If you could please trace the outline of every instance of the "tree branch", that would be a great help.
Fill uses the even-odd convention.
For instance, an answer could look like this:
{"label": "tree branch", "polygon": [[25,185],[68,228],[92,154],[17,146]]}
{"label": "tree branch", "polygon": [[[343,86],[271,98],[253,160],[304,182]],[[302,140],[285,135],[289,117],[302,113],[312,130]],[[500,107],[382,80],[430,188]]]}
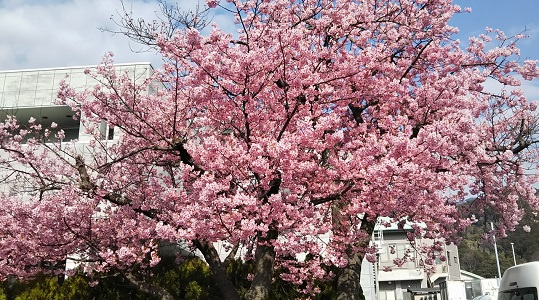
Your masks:
{"label": "tree branch", "polygon": [[353,187],[354,184],[351,181],[341,192],[329,195],[325,197],[318,198],[314,198],[310,201],[314,205],[318,205],[332,201],[338,200]]}

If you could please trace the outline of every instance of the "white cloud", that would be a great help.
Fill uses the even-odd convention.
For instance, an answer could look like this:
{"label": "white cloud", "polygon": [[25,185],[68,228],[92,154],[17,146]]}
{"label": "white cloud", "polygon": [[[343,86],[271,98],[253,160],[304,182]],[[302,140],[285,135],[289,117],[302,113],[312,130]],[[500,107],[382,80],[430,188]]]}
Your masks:
{"label": "white cloud", "polygon": [[[118,14],[123,12],[121,0],[0,0],[0,59],[0,70],[92,65],[98,64],[105,53],[111,51],[115,53],[115,59],[116,63],[131,62],[144,62],[149,61],[156,65],[160,65],[160,56],[154,52],[135,53],[130,50],[139,50],[144,48],[120,34],[114,35],[109,32],[102,32],[98,28],[109,28],[114,29],[115,25],[111,17],[119,18]],[[160,8],[157,0],[124,0],[125,9],[132,10],[134,17],[150,21],[155,19],[160,13]],[[182,0],[169,2],[183,10],[194,10],[198,4],[202,8],[205,4],[204,0]],[[211,19],[228,31],[233,30],[233,18],[227,18],[219,14]]]}
{"label": "white cloud", "polygon": [[[141,46],[131,41],[121,34],[113,35],[109,32],[102,32],[98,29],[103,27],[114,28],[115,24],[111,20],[111,15],[118,19],[118,13],[123,12],[120,0],[0,0],[0,60],[0,70],[70,66],[93,65],[98,64],[105,53],[111,51],[115,53],[115,59],[116,63],[150,61],[157,67],[160,63],[160,56],[154,52],[135,53],[130,49],[141,50]],[[151,21],[161,12],[157,0],[123,0],[127,10],[132,10],[135,17]],[[233,24],[234,19],[231,15],[223,11],[211,11],[217,13],[209,16],[210,20],[215,23],[226,32],[237,33],[237,27]],[[184,10],[194,10],[198,4],[202,8],[205,4],[205,0],[169,0],[170,4],[177,5]],[[524,82],[523,87],[530,99],[539,100],[538,82]],[[521,41],[524,46],[534,45],[537,38],[536,29],[528,40]]]}
{"label": "white cloud", "polygon": [[505,86],[505,87],[500,83],[494,80],[489,78],[483,85],[485,91],[490,92],[495,94],[500,92],[503,87],[508,91],[514,90],[516,88],[521,89],[524,93],[529,101],[538,102],[539,104],[539,79],[535,79],[531,81],[524,80],[521,76],[517,75],[515,77],[521,81],[521,85],[517,87],[513,87]]}
{"label": "white cloud", "polygon": [[[114,24],[110,18],[122,11],[120,0],[55,0],[51,1],[23,0],[1,0],[0,5],[0,59],[0,70],[35,68],[97,64],[106,52],[111,51],[116,54],[115,58],[117,62],[151,61],[158,62],[160,57],[154,53],[133,53],[129,48],[140,49],[140,46],[121,35],[113,35],[108,32],[101,32],[98,28],[114,28]],[[150,20],[156,19],[156,15],[160,10],[157,1],[125,0],[125,5],[128,10],[132,9],[135,16]],[[184,1],[189,4],[193,1]]]}

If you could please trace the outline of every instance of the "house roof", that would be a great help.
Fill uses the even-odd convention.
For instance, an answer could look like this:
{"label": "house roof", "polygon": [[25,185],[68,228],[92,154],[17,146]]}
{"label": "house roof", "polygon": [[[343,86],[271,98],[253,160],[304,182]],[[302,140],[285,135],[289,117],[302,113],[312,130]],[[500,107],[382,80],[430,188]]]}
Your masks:
{"label": "house roof", "polygon": [[485,277],[483,277],[474,273],[467,271],[461,269],[460,271],[462,276],[464,277],[472,279],[485,279]]}
{"label": "house roof", "polygon": [[[86,69],[96,68],[96,66],[91,67],[69,67],[4,71],[0,71],[0,107],[5,108],[40,107],[52,107],[57,106],[55,102],[61,81],[65,80],[74,89],[79,90],[90,88],[100,83],[85,73]],[[140,80],[148,77],[154,71],[149,63],[134,63],[132,64],[121,64],[115,65],[115,69],[120,72],[125,72],[135,80]]]}

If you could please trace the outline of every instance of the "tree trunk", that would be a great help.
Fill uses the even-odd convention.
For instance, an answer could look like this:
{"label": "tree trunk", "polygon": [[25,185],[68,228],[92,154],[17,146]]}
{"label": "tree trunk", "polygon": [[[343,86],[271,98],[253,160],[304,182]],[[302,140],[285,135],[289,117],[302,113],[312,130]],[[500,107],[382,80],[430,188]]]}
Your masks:
{"label": "tree trunk", "polygon": [[267,300],[270,296],[271,285],[273,277],[274,265],[276,255],[275,250],[271,242],[276,239],[278,235],[277,230],[271,228],[267,233],[266,237],[263,238],[259,237],[257,247],[255,253],[254,277],[250,287],[245,295],[245,299],[250,300]]}
{"label": "tree trunk", "polygon": [[133,274],[128,274],[124,276],[128,281],[131,286],[141,291],[156,297],[162,300],[172,300],[176,299],[166,290],[158,285],[149,283],[142,281],[137,280]]}
{"label": "tree trunk", "polygon": [[338,274],[337,287],[337,300],[350,300],[365,299],[363,293],[360,283],[361,265],[365,254],[353,253],[348,255],[347,259],[348,263],[346,267]]}
{"label": "tree trunk", "polygon": [[226,269],[221,261],[217,251],[211,243],[199,241],[194,241],[194,245],[200,250],[209,266],[209,267],[212,272],[212,276],[217,286],[221,292],[224,299],[236,300],[240,300],[240,296],[238,292],[227,274]]}
{"label": "tree trunk", "polygon": [[[337,274],[337,300],[364,300],[365,298],[360,282],[361,276],[361,266],[366,252],[354,252],[352,247],[347,247],[346,253],[348,265]],[[366,238],[357,242],[359,243],[359,247],[364,249],[368,247],[376,222],[375,220],[368,220],[368,216],[365,215],[361,222],[361,230],[366,233]],[[334,226],[344,226],[344,224],[340,222],[334,222]]]}

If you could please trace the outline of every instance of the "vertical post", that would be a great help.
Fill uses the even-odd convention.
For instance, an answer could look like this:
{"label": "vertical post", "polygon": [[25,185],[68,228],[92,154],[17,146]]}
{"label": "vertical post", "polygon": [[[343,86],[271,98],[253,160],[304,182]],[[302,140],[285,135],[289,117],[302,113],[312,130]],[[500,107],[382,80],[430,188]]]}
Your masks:
{"label": "vertical post", "polygon": [[378,220],[373,231],[373,241],[375,245],[376,249],[376,260],[374,264],[375,294],[374,300],[380,300],[379,281],[379,270],[380,254],[382,250],[383,246],[383,231],[380,226]]}
{"label": "vertical post", "polygon": [[[493,236],[494,246],[496,261],[497,264],[498,278],[501,278],[501,275],[500,266],[498,254],[496,240],[494,233]],[[492,223],[491,221],[491,230],[494,231],[493,221]]]}
{"label": "vertical post", "polygon": [[447,281],[450,281],[451,270],[450,266],[451,252],[452,251],[448,250],[446,252],[447,257],[446,258],[447,274]]}
{"label": "vertical post", "polygon": [[516,258],[514,248],[514,244],[512,241],[511,244],[512,252],[514,264],[516,267]]}
{"label": "vertical post", "polygon": [[379,253],[376,254],[375,271],[375,290],[376,300],[380,300],[379,289],[379,255],[380,257]]}

